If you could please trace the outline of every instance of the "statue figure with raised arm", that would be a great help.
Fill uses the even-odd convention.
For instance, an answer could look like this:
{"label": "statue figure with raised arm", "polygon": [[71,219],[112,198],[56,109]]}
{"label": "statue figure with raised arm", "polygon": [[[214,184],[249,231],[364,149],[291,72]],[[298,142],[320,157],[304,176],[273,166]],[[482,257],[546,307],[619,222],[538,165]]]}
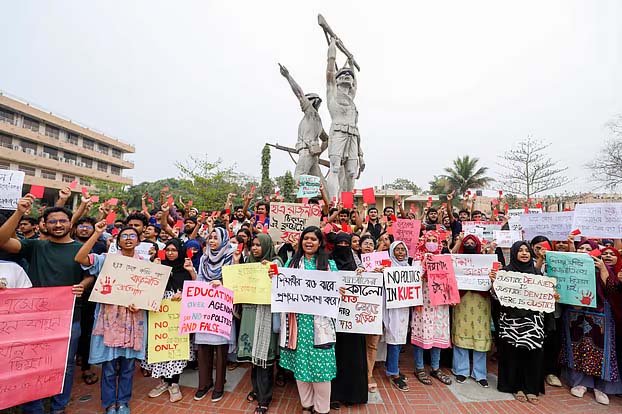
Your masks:
{"label": "statue figure with raised arm", "polygon": [[319,156],[328,147],[328,136],[324,131],[318,111],[322,101],[318,94],[310,93],[305,95],[302,89],[291,76],[287,68],[279,64],[281,75],[286,78],[299,102],[304,115],[299,124],[298,131],[298,139],[295,147],[299,155],[294,174],[294,180],[298,181],[300,175],[310,175],[319,177],[323,183],[324,178],[320,170],[319,163]]}

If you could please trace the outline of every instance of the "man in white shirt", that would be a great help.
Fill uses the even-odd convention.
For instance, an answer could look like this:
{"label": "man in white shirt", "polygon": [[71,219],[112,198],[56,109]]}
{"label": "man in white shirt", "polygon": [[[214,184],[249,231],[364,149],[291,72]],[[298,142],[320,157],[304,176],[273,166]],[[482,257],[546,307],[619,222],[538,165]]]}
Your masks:
{"label": "man in white shirt", "polygon": [[20,266],[13,262],[5,261],[0,260],[0,289],[7,288],[29,288],[33,286],[25,271]]}

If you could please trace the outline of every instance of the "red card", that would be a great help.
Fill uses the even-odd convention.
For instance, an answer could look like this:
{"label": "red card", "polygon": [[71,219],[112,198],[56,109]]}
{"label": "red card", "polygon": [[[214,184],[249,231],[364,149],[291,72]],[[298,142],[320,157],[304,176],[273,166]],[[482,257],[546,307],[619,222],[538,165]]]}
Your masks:
{"label": "red card", "polygon": [[529,197],[527,200],[528,203],[531,203],[532,201],[531,197],[530,199]]}
{"label": "red card", "polygon": [[440,205],[444,208],[446,208],[447,204],[448,203],[444,202]]}
{"label": "red card", "polygon": [[370,217],[368,216],[365,217],[365,222],[368,223],[369,223]]}
{"label": "red card", "polygon": [[500,264],[499,262],[493,262],[492,265],[492,270],[497,271],[499,270]]}
{"label": "red card", "polygon": [[193,250],[191,249],[187,249],[186,254],[187,258],[192,259],[193,255]]}
{"label": "red card", "polygon": [[106,216],[106,220],[105,218],[107,224],[114,224],[114,223],[116,219],[116,214],[115,212],[111,212]]}
{"label": "red card", "polygon": [[44,186],[35,185],[31,185],[30,190],[30,194],[31,194],[36,198],[41,198],[44,196],[44,192],[45,188]]}
{"label": "red card", "polygon": [[307,198],[302,198],[302,203],[304,204],[308,204],[309,199]]}
{"label": "red card", "polygon": [[167,204],[169,207],[173,205],[174,201],[173,197],[168,197],[167,202]]}
{"label": "red card", "polygon": [[225,211],[227,215],[230,215],[231,211],[230,209],[226,209]]}
{"label": "red card", "polygon": [[93,203],[94,201],[94,203],[99,202],[100,198],[99,196],[91,196],[90,199]]}
{"label": "red card", "polygon": [[542,208],[542,203],[537,203],[536,206],[536,208]]}
{"label": "red card", "polygon": [[493,215],[497,216],[499,214],[499,210],[498,209],[494,209],[493,211]]}
{"label": "red card", "polygon": [[342,192],[341,195],[342,200],[343,204],[343,208],[350,209],[354,207],[354,194],[351,192]]}
{"label": "red card", "polygon": [[76,180],[74,180],[70,182],[69,186],[71,189],[75,189],[77,187],[78,183],[78,181]]}
{"label": "red card", "polygon": [[150,203],[154,203],[152,202],[154,201],[152,197],[149,197],[147,201]]}
{"label": "red card", "polygon": [[120,230],[117,228],[113,228],[112,231],[112,236],[117,236],[119,234]]}
{"label": "red card", "polygon": [[491,202],[492,205],[495,206],[499,204],[499,200],[497,199],[492,199]]}
{"label": "red card", "polygon": [[471,191],[467,191],[467,193],[466,194],[470,196],[471,195]]}
{"label": "red card", "polygon": [[86,186],[82,186],[81,189],[81,193],[86,196],[88,193],[88,188]]}
{"label": "red card", "polygon": [[413,205],[411,202],[410,208],[410,212],[414,213],[415,211],[414,203]]}
{"label": "red card", "polygon": [[256,186],[252,186],[251,189],[251,193],[254,193],[256,189]]}
{"label": "red card", "polygon": [[529,207],[525,206],[527,207],[524,207],[524,212],[525,214],[529,214]]}
{"label": "red card", "polygon": [[238,220],[233,220],[232,222],[232,226],[235,227],[238,225]]}
{"label": "red card", "polygon": [[589,255],[593,257],[598,257],[602,255],[600,254],[602,254],[600,250],[596,249],[597,250],[593,250],[589,252]]}
{"label": "red card", "polygon": [[212,211],[211,216],[213,218],[216,216],[217,212],[218,211]]}
{"label": "red card", "polygon": [[342,223],[341,226],[341,230],[344,232],[349,233],[350,231],[349,225],[346,223]]}
{"label": "red card", "polygon": [[397,219],[396,215],[392,215],[391,217],[391,221],[395,222],[393,223],[397,222]]}
{"label": "red card", "polygon": [[244,249],[244,245],[243,243],[239,243],[237,247],[237,249],[238,253],[242,253],[243,249]]}
{"label": "red card", "polygon": [[499,196],[502,196],[503,192],[502,190],[499,190],[498,194],[499,192]]}
{"label": "red card", "polygon": [[278,265],[276,264],[270,264],[270,269],[273,273],[278,274]]}
{"label": "red card", "polygon": [[177,229],[182,229],[184,226],[184,221],[180,219],[179,221],[178,219],[174,227],[179,228]]}
{"label": "red card", "polygon": [[505,203],[504,208],[506,214],[508,213],[509,209],[509,203]]}
{"label": "red card", "polygon": [[265,216],[264,214],[260,214],[258,217],[258,222],[263,224],[265,221]]}
{"label": "red card", "polygon": [[369,205],[377,203],[376,202],[376,200],[373,188],[364,188],[366,189],[362,189],[363,202]]}
{"label": "red card", "polygon": [[166,254],[164,250],[158,250],[158,258],[161,260],[166,260]]}
{"label": "red card", "polygon": [[570,233],[572,236],[576,236],[582,233],[581,232],[579,229],[576,229],[574,230]]}
{"label": "red card", "polygon": [[264,234],[268,234],[269,226],[265,225],[263,226],[262,227],[262,233]]}
{"label": "red card", "polygon": [[549,242],[545,241],[540,243],[539,244],[543,250],[550,251],[552,250],[552,247]]}
{"label": "red card", "polygon": [[118,205],[118,199],[116,198],[112,198],[108,200],[108,205],[114,206]]}
{"label": "red card", "polygon": [[192,207],[193,206],[193,202],[192,200],[188,200],[187,205],[188,207]]}
{"label": "red card", "polygon": [[202,212],[201,215],[201,221],[204,221],[206,216],[206,212]]}
{"label": "red card", "polygon": [[391,260],[387,259],[385,259],[381,261],[381,266],[386,267],[391,267]]}

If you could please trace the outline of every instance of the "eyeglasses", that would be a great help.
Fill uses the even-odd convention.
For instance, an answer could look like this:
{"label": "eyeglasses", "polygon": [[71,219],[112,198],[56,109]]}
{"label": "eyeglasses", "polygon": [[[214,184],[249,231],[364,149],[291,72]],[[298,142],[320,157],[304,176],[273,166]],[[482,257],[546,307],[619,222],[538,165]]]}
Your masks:
{"label": "eyeglasses", "polygon": [[138,236],[136,234],[132,233],[131,234],[123,233],[125,234],[121,234],[120,238],[123,240],[129,239],[128,238],[132,240],[136,240]]}
{"label": "eyeglasses", "polygon": [[92,230],[93,228],[93,226],[87,225],[78,225],[78,229],[87,229]]}
{"label": "eyeglasses", "polygon": [[70,220],[68,219],[50,219],[45,222],[54,225],[58,223],[61,224],[66,224],[70,222]]}

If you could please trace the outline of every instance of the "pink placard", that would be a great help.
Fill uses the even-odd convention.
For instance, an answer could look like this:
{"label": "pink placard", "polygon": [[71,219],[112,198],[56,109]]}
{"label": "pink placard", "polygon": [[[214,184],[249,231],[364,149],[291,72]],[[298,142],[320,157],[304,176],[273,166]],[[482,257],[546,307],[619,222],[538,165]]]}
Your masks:
{"label": "pink placard", "polygon": [[185,281],[182,295],[180,317],[179,334],[198,333],[208,333],[224,337],[229,339],[231,334],[231,330],[233,306],[233,291],[222,286],[214,287],[209,282],[195,281]]}
{"label": "pink placard", "polygon": [[428,284],[428,288],[431,305],[435,306],[447,304],[456,304],[460,302],[460,296],[453,266],[452,260],[450,255],[434,255],[427,259],[425,268],[427,274]]}
{"label": "pink placard", "polygon": [[421,220],[399,219],[391,226],[394,227],[393,232],[394,240],[401,241],[407,246],[409,255],[412,257],[416,251],[418,245],[421,226]]}
{"label": "pink placard", "polygon": [[75,298],[72,292],[72,286],[62,287],[19,289],[0,289],[0,312],[2,316],[0,324],[0,350],[0,390],[13,390],[14,392],[0,391],[0,410],[61,393],[65,374]]}
{"label": "pink placard", "polygon": [[383,251],[379,252],[374,252],[366,254],[361,254],[361,260],[365,271],[374,271],[375,268],[383,266],[382,265],[383,260],[390,260],[389,256],[388,251]]}

